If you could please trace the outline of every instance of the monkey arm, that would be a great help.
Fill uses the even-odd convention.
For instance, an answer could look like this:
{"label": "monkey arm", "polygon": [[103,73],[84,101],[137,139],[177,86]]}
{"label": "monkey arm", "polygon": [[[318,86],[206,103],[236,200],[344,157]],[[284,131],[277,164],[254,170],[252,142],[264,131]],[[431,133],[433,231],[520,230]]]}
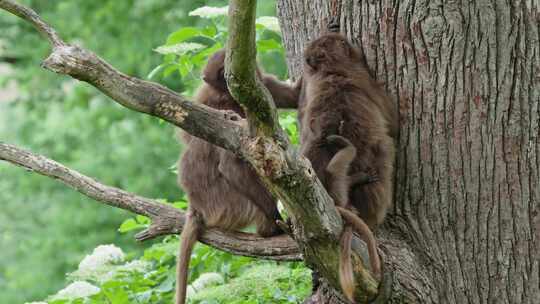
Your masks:
{"label": "monkey arm", "polygon": [[293,86],[285,82],[278,80],[274,75],[264,74],[263,77],[263,82],[266,87],[270,92],[272,96],[277,108],[287,108],[296,109],[298,106],[298,102],[300,93],[301,85],[301,80],[297,81]]}

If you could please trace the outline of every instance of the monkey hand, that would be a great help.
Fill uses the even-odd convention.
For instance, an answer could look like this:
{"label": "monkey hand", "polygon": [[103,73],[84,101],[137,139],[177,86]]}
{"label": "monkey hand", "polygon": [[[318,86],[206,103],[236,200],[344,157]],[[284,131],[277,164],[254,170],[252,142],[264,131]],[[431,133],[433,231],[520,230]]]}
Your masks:
{"label": "monkey hand", "polygon": [[328,144],[331,144],[340,146],[345,147],[349,146],[353,146],[353,145],[349,140],[342,136],[338,135],[331,135],[325,138]]}
{"label": "monkey hand", "polygon": [[377,182],[380,180],[378,174],[375,169],[371,168],[364,171],[358,172],[350,176],[351,184],[354,185],[364,185]]}

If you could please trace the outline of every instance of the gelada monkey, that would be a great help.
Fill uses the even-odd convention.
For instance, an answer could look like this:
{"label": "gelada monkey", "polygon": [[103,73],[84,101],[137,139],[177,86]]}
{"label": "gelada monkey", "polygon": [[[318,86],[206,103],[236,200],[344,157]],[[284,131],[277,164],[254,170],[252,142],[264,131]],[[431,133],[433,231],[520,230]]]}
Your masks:
{"label": "gelada monkey", "polygon": [[[353,234],[353,228],[367,244],[372,271],[378,276],[380,275],[380,259],[377,252],[376,240],[371,230],[359,216],[352,211],[353,207],[349,203],[349,195],[351,187],[377,182],[378,178],[375,172],[359,172],[349,176],[350,167],[357,155],[357,149],[350,141],[340,135],[330,135],[325,138],[327,131],[318,127],[322,124],[316,120],[323,120],[328,121],[335,118],[326,116],[327,111],[316,117],[309,114],[311,135],[305,137],[302,148],[302,152],[311,161],[318,176],[330,195],[333,199],[340,214],[347,224],[345,225],[340,242],[341,251],[340,258],[340,281],[343,291],[349,299],[353,302],[354,281],[351,258],[351,246]],[[326,167],[321,167],[316,164],[327,164]],[[314,282],[319,277],[315,273]],[[336,133],[342,133],[339,129]]]}
{"label": "gelada monkey", "polygon": [[[180,237],[181,242],[177,266],[176,303],[185,303],[189,261],[193,247],[205,228],[217,228],[230,231],[242,229],[255,223],[257,233],[265,237],[274,235],[281,232],[275,222],[280,218],[275,200],[261,182],[254,170],[246,163],[232,153],[184,132],[182,136],[187,147],[179,163],[179,183],[187,193],[189,201],[186,223]],[[221,50],[211,56],[203,72],[204,82],[195,97],[196,101],[216,109],[233,111],[232,119],[246,116],[242,109],[229,93],[224,76],[224,67],[225,51]],[[296,107],[298,94],[286,84],[269,75],[265,75],[258,72],[264,83],[272,94],[278,107]]]}
{"label": "gelada monkey", "polygon": [[[370,249],[370,261],[375,275],[380,275],[380,263],[373,236],[369,227],[373,228],[382,222],[388,209],[391,205],[393,165],[395,150],[394,139],[397,133],[397,113],[381,87],[370,75],[361,52],[355,48],[342,35],[330,33],[322,36],[309,44],[304,53],[305,61],[300,104],[301,122],[301,142],[303,152],[311,162],[315,170],[331,194],[336,191],[342,195],[348,186],[348,199],[339,198],[337,203],[343,217],[357,230],[362,226],[369,229],[370,237],[364,239]],[[343,182],[336,178],[336,183],[332,183],[332,174],[328,174],[328,166],[339,149],[335,145],[329,144],[321,145],[321,138],[326,138],[331,135],[339,135],[351,142],[356,150],[355,157],[345,153],[345,157],[353,158],[348,169],[351,172],[376,172],[377,181],[361,185],[351,185],[350,178]],[[353,232],[347,228],[342,237],[342,257],[347,256],[349,260],[341,260],[340,277],[343,290],[349,299],[353,297],[354,284],[350,259],[350,241]],[[363,223],[353,222],[351,215],[358,215]]]}

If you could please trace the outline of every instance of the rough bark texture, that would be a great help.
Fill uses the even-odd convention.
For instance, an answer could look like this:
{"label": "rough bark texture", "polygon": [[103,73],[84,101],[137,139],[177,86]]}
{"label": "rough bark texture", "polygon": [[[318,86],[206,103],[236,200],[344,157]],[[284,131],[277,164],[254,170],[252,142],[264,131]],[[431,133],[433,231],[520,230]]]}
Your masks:
{"label": "rough bark texture", "polygon": [[[540,209],[540,22],[539,1],[500,1],[496,0],[458,1],[362,1],[342,0],[340,13],[341,31],[362,48],[374,75],[385,84],[400,110],[401,129],[398,150],[395,207],[379,235],[385,255],[385,267],[394,267],[393,290],[409,291],[421,303],[540,303]],[[326,27],[331,0],[278,0],[278,9],[292,75],[299,76],[303,45]],[[413,285],[406,280],[414,275]],[[386,239],[387,234],[394,236],[393,241]],[[392,300],[400,299],[393,294]],[[389,264],[389,260],[400,259]]]}

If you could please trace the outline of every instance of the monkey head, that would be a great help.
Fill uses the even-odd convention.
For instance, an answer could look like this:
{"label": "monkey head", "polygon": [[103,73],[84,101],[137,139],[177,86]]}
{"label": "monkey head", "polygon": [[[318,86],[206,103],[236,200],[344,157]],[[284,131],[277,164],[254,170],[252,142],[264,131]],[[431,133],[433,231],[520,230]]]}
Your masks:
{"label": "monkey head", "polygon": [[220,92],[228,92],[228,90],[224,74],[225,65],[224,64],[226,52],[223,48],[215,53],[209,58],[206,66],[203,71],[203,79],[207,84],[211,86],[215,89]]}
{"label": "monkey head", "polygon": [[332,33],[328,33],[311,42],[307,47],[304,53],[305,63],[308,68],[308,71],[314,72],[327,70],[329,71],[343,67],[349,67],[349,63],[356,64],[362,61],[363,56],[360,50],[355,47],[347,41],[346,37],[340,34]]}
{"label": "monkey head", "polygon": [[[229,93],[224,73],[225,73],[225,65],[226,49],[220,49],[211,56],[209,58],[206,66],[203,71],[203,79],[207,84],[211,86],[218,91],[222,93]],[[263,77],[261,72],[258,67],[256,70],[257,75],[260,79]]]}

